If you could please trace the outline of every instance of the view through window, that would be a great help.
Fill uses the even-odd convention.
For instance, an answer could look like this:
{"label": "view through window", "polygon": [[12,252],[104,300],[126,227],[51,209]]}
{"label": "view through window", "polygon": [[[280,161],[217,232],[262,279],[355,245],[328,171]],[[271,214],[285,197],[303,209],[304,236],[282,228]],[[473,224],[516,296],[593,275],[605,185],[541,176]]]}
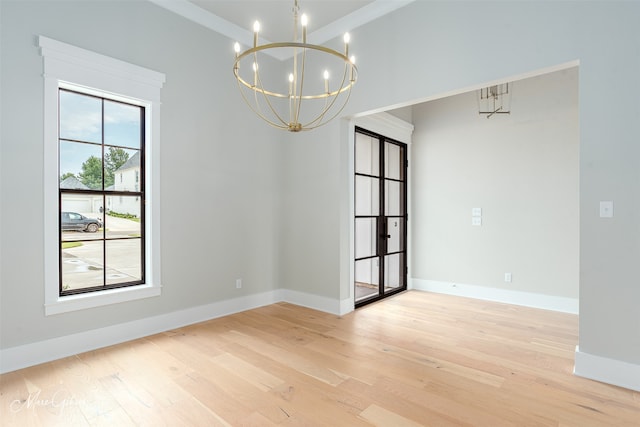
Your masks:
{"label": "view through window", "polygon": [[59,93],[59,151],[59,188],[60,292],[61,296],[141,284],[145,282],[145,240],[144,235],[145,205],[145,160],[145,107],[78,91],[60,88]]}

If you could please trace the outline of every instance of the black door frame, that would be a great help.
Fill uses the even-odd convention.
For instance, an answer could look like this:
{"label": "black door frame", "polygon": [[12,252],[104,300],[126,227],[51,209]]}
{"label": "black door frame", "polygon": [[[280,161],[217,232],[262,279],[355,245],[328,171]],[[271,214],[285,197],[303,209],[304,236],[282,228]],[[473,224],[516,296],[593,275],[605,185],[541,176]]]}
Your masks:
{"label": "black door frame", "polygon": [[[379,178],[379,206],[376,218],[376,234],[377,238],[375,255],[361,258],[354,257],[354,264],[360,260],[369,259],[377,259],[379,265],[378,272],[378,290],[376,294],[358,301],[355,294],[356,281],[353,284],[355,309],[406,290],[408,266],[407,253],[408,212],[407,207],[408,178],[407,174],[408,168],[408,144],[398,141],[360,127],[355,126],[355,134],[363,134],[378,140],[379,176],[375,177],[357,172],[354,165],[354,189],[356,176]],[[385,144],[392,144],[400,147],[401,157],[400,161],[401,179],[392,179],[385,176]],[[385,206],[386,191],[385,186],[386,181],[394,181],[403,183],[400,196],[401,212],[397,215],[386,215]],[[390,290],[385,290],[385,255],[400,254],[400,285]],[[388,218],[398,218],[404,221],[400,236],[400,250],[387,254],[389,234],[388,223]],[[356,229],[355,224],[358,218],[371,218],[371,215],[359,216],[354,213],[354,230]],[[354,143],[354,164],[357,160],[357,150]],[[354,198],[356,197],[356,191],[354,191]]]}

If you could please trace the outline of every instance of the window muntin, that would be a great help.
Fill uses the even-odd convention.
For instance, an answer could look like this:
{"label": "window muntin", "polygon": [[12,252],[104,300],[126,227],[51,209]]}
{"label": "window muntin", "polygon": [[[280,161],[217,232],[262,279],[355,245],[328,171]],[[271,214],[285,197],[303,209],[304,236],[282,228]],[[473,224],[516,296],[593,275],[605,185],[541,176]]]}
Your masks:
{"label": "window muntin", "polygon": [[60,213],[59,230],[60,266],[59,295],[63,296],[143,284],[145,280],[145,268],[144,203],[139,202],[145,199],[144,180],[134,181],[145,176],[144,152],[145,132],[145,107],[101,96],[59,88],[59,199]]}

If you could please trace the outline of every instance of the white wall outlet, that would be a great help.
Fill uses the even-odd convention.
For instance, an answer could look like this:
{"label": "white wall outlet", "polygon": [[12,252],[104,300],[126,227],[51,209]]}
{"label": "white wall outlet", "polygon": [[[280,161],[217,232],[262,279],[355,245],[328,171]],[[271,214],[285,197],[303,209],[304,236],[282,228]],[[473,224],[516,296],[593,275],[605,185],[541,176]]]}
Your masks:
{"label": "white wall outlet", "polygon": [[238,289],[242,288],[242,279],[236,279],[236,288]]}
{"label": "white wall outlet", "polygon": [[472,216],[475,217],[481,217],[482,215],[482,208],[472,208]]}
{"label": "white wall outlet", "polygon": [[508,283],[512,282],[512,273],[505,273],[504,276],[504,281]]}
{"label": "white wall outlet", "polygon": [[603,218],[610,218],[614,216],[613,213],[613,201],[600,201],[600,217]]}

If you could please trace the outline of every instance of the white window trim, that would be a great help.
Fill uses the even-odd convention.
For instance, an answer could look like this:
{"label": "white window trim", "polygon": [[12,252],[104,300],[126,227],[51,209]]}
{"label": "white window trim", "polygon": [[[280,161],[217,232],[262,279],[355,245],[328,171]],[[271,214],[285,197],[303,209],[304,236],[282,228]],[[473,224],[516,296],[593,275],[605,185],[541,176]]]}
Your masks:
{"label": "white window trim", "polygon": [[[165,81],[164,74],[54,40],[40,35],[37,42],[43,59],[44,95],[44,163],[43,167],[44,181],[44,255],[45,315],[51,315],[156,296],[161,294],[160,229],[159,177],[160,111],[160,91]],[[128,102],[135,100],[146,109],[146,169],[145,266],[145,284],[115,289],[61,297],[59,293],[58,168],[58,88],[73,88],[116,100],[125,98]]]}

